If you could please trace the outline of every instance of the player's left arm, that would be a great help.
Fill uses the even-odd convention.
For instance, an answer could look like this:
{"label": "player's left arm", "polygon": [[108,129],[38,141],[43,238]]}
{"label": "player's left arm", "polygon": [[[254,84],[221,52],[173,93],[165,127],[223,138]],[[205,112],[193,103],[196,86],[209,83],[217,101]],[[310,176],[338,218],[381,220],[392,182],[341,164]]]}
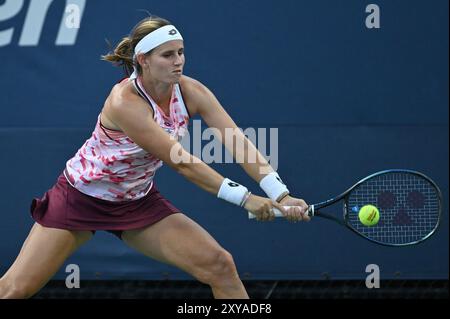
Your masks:
{"label": "player's left arm", "polygon": [[[205,86],[196,80],[185,77],[185,81],[183,81],[183,91],[193,112],[200,115],[209,127],[217,131],[216,135],[245,171],[246,173],[258,183],[268,174],[275,171],[255,146],[243,133],[225,110],[212,92]],[[279,203],[288,206],[299,206],[304,208],[301,210],[296,209],[291,210],[288,219],[297,220],[301,219],[300,212],[306,211],[308,205],[301,199],[296,198],[286,195]],[[302,218],[309,221],[309,217],[305,216]]]}

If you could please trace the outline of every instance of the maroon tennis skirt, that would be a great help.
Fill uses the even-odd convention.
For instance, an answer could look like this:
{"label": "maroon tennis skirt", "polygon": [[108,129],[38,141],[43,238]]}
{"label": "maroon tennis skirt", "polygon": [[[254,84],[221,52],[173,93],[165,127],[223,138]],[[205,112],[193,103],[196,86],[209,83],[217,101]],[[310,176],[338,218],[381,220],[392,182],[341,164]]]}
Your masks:
{"label": "maroon tennis skirt", "polygon": [[142,198],[136,200],[120,202],[107,201],[90,196],[80,192],[68,183],[64,175],[62,173],[58,178],[56,184],[49,190],[44,195],[41,199],[34,198],[32,202],[30,211],[33,218],[36,222],[46,227],[71,230],[89,230],[95,232],[95,230],[105,230],[113,232],[120,237],[121,231],[141,228],[151,225],[174,213],[181,212],[159,193],[154,183],[152,188],[147,195]]}

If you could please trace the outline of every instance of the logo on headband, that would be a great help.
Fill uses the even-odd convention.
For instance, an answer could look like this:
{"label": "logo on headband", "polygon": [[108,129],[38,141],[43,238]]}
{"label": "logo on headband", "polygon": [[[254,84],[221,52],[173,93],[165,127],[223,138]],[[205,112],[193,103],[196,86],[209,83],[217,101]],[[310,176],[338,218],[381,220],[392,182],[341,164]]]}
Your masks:
{"label": "logo on headband", "polygon": [[170,35],[174,35],[177,34],[177,30],[173,29],[171,30],[170,30],[168,34]]}

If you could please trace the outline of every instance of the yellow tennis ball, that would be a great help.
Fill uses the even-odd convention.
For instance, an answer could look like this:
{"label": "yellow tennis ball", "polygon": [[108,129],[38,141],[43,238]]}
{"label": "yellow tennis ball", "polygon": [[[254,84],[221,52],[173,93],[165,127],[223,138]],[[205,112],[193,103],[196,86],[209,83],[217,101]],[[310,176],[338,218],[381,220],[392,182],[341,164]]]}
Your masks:
{"label": "yellow tennis ball", "polygon": [[375,206],[371,205],[364,205],[359,211],[359,219],[363,225],[368,226],[373,226],[377,224],[379,220],[380,216],[379,210]]}

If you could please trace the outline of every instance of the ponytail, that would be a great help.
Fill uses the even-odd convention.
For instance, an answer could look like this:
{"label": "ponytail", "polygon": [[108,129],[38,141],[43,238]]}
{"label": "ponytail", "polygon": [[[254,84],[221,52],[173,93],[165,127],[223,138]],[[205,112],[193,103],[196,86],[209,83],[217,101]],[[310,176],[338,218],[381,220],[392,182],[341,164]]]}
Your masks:
{"label": "ponytail", "polygon": [[128,37],[124,37],[114,50],[114,51],[102,56],[101,59],[105,61],[113,63],[113,65],[118,66],[123,66],[125,73],[129,76],[133,71],[133,58],[134,50],[132,46],[132,40]]}

